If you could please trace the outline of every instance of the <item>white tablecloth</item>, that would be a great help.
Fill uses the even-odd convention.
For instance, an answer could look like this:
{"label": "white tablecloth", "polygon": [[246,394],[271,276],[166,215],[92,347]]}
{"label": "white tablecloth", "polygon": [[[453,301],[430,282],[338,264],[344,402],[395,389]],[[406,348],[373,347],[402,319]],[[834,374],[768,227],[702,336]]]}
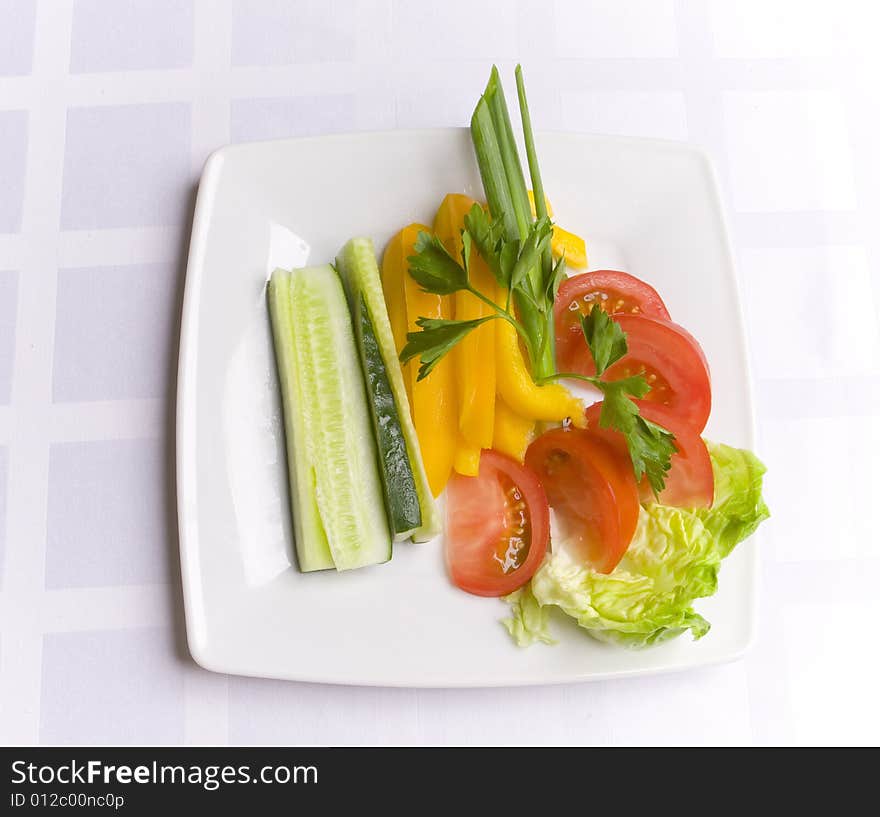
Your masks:
{"label": "white tablecloth", "polygon": [[[404,2],[396,0],[1,0],[0,5],[0,696],[0,740],[5,743],[338,744],[877,742],[880,735],[877,622],[880,618],[880,540],[875,513],[880,432],[877,299],[880,282],[880,74],[875,3],[699,0],[559,0]],[[538,127],[666,137],[702,144],[715,160],[731,220],[752,347],[762,456],[768,464],[767,498],[775,515],[762,532],[759,637],[748,657],[733,664],[674,676],[546,688],[439,691],[342,688],[225,677],[195,667],[183,643],[173,488],[171,422],[178,313],[193,188],[207,153],[227,142],[348,130],[465,124],[492,60],[508,73],[516,60],[523,61]]]}

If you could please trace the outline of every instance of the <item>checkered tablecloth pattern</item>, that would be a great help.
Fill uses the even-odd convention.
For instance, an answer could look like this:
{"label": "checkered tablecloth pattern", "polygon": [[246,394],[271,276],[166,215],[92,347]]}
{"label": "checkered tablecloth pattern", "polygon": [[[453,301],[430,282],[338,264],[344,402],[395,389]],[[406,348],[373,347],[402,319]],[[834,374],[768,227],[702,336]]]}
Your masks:
{"label": "checkered tablecloth pattern", "polygon": [[[245,743],[668,743],[877,742],[880,732],[876,622],[880,617],[880,542],[874,508],[880,489],[880,375],[877,302],[880,283],[880,108],[877,4],[783,0],[442,0],[0,0],[0,740],[4,743]],[[183,638],[172,473],[172,421],[179,305],[194,187],[207,153],[227,142],[363,129],[465,124],[492,60],[507,71],[523,60],[539,127],[675,138],[705,146],[718,167],[736,246],[754,362],[761,453],[770,467],[766,493],[774,514],[762,537],[759,640],[744,661],[670,677],[534,689],[430,691],[341,688],[223,677],[200,670],[188,659]]]}

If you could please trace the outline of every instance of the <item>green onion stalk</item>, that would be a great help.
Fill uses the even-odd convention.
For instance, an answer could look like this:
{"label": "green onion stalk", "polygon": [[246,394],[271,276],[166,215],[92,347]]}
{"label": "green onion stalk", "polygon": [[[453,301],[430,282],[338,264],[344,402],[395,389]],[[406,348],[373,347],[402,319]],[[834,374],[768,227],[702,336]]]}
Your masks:
{"label": "green onion stalk", "polygon": [[[521,241],[525,239],[533,222],[526,184],[497,67],[493,67],[489,81],[472,115],[470,131],[491,217],[504,223],[505,239]],[[531,294],[517,291],[514,296],[517,314],[530,340],[528,347],[533,378],[537,383],[555,373],[554,327],[552,303],[548,303],[543,283],[551,274],[552,257],[548,246],[541,259],[529,272]],[[516,77],[524,136],[537,217],[547,216],[547,212],[523,81],[521,68],[517,65]]]}

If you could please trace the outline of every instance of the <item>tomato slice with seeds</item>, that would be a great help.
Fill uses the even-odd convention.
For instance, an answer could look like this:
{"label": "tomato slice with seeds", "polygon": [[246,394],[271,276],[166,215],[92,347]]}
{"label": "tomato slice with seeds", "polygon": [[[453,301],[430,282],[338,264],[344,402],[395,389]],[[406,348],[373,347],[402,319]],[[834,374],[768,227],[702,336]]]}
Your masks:
{"label": "tomato slice with seeds", "polygon": [[[557,357],[560,362],[560,368],[571,352],[579,351],[584,342],[579,320],[581,315],[586,315],[596,303],[610,314],[644,315],[669,320],[669,313],[662,299],[655,289],[645,282],[623,271],[609,270],[595,270],[568,277],[560,286],[554,306]],[[563,367],[567,372],[573,369]]]}
{"label": "tomato slice with seeds", "polygon": [[446,488],[447,514],[447,562],[452,581],[461,589],[479,596],[504,596],[527,583],[543,560],[549,541],[549,508],[543,488],[534,473],[510,457],[494,450],[482,450],[480,459],[479,472],[476,478],[453,474]]}
{"label": "tomato slice with seeds", "polygon": [[539,477],[562,534],[560,545],[565,546],[573,556],[587,563],[599,572],[609,573],[616,567],[630,543],[637,525],[639,512],[638,490],[631,469],[605,442],[589,432],[577,429],[553,429],[545,433],[532,443],[526,453],[525,462]]}
{"label": "tomato slice with seeds", "polygon": [[[672,433],[675,438],[676,453],[672,456],[670,469],[667,473],[665,488],[656,499],[646,477],[639,483],[639,495],[642,502],[658,501],[663,504],[684,508],[710,508],[714,498],[714,474],[707,447],[699,434],[672,411],[661,405],[644,401],[636,401],[642,416]],[[598,425],[602,405],[601,401],[589,407],[586,412],[589,431],[605,440],[617,453],[618,458],[631,470],[631,462],[625,440],[620,433],[612,429],[603,429]]]}
{"label": "tomato slice with seeds", "polygon": [[[667,408],[687,423],[698,433],[705,427],[711,408],[711,387],[709,369],[704,353],[695,338],[683,328],[671,322],[645,316],[629,315],[616,315],[615,319],[627,336],[628,353],[605,371],[603,380],[615,380],[643,373],[651,387],[644,400]],[[573,343],[567,360],[559,362],[559,369],[587,375],[595,375],[594,362],[584,339],[575,350]]]}
{"label": "tomato slice with seeds", "polygon": [[705,428],[711,409],[711,383],[707,360],[699,344],[693,336],[677,324],[648,317],[620,315],[617,320],[620,326],[627,335],[628,353],[605,372],[604,379],[611,380],[621,379],[636,374],[644,374],[651,388],[643,400],[667,407],[699,433]]}

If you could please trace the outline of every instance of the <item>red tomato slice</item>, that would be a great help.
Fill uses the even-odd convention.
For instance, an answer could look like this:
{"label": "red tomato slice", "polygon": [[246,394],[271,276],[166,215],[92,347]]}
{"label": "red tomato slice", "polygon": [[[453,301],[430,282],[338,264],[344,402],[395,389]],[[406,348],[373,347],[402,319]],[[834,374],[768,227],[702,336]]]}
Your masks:
{"label": "red tomato slice", "polygon": [[[667,473],[665,487],[656,500],[664,504],[684,508],[711,507],[714,497],[714,476],[711,461],[705,443],[697,432],[673,412],[661,405],[644,401],[636,401],[644,418],[666,429],[674,435],[677,453],[672,456],[670,469]],[[590,432],[600,437],[613,447],[628,469],[632,467],[624,438],[619,432],[599,427],[601,402],[588,407],[586,416]],[[644,477],[639,486],[640,499],[644,502],[656,501],[648,480]]]}
{"label": "red tomato slice", "polygon": [[512,592],[527,582],[537,570],[546,552],[549,539],[549,509],[544,491],[535,474],[513,459],[493,450],[482,450],[480,459],[479,474],[471,478],[454,473],[447,486],[447,561],[452,580],[461,589],[479,596],[502,596]]}
{"label": "red tomato slice", "polygon": [[[603,380],[615,380],[643,373],[652,389],[643,400],[665,406],[700,433],[705,426],[711,409],[711,389],[709,369],[704,353],[695,338],[677,324],[649,317],[632,315],[619,315],[614,318],[627,335],[628,353],[604,373]],[[589,375],[595,375],[595,365],[584,340],[567,360],[559,362],[560,370]]]}
{"label": "red tomato slice", "polygon": [[[599,304],[608,314],[637,314],[669,320],[669,313],[659,294],[648,284],[625,272],[612,270],[596,270],[569,277],[561,283],[554,307],[556,334],[557,358],[561,361],[568,359],[572,352],[577,351],[585,344],[578,316],[588,314],[594,304]],[[573,370],[566,366],[565,371]]]}
{"label": "red tomato slice", "polygon": [[616,567],[630,543],[638,521],[639,507],[637,487],[632,472],[622,467],[622,462],[604,442],[590,433],[576,429],[554,429],[545,433],[532,443],[526,453],[525,464],[537,473],[557,520],[564,531],[567,544],[574,547],[577,555],[599,572],[609,573]]}
{"label": "red tomato slice", "polygon": [[640,510],[638,487],[630,463],[620,458],[613,447],[591,432],[582,430],[578,432],[585,437],[583,443],[593,463],[611,486],[616,500],[621,539],[624,544],[624,551],[629,545],[637,527]]}

